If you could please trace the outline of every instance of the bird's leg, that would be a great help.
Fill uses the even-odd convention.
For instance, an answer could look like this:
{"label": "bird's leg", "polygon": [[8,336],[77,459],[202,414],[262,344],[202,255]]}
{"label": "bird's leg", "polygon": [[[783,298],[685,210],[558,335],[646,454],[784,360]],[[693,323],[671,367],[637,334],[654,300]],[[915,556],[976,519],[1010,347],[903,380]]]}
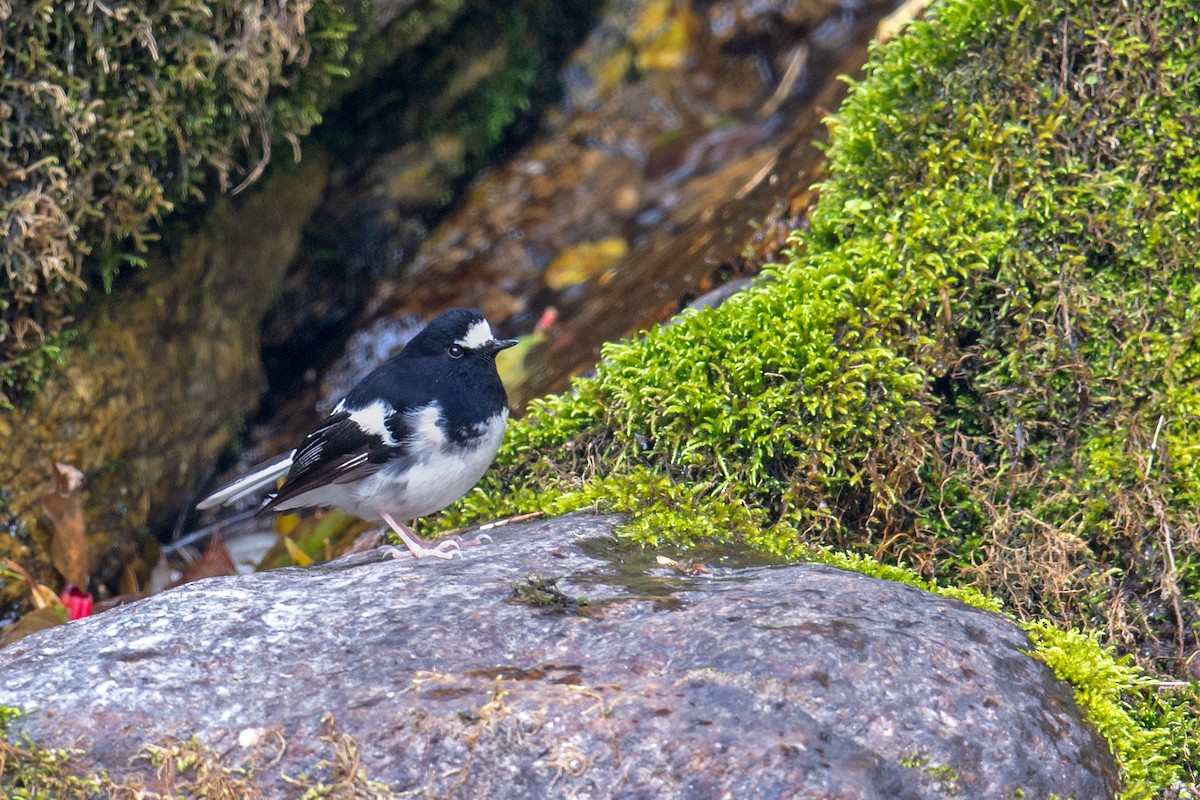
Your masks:
{"label": "bird's leg", "polygon": [[419,537],[407,526],[397,520],[388,512],[380,511],[380,516],[401,539],[416,558],[434,557],[446,559],[451,559],[457,553],[461,545],[457,540],[449,539],[432,546]]}

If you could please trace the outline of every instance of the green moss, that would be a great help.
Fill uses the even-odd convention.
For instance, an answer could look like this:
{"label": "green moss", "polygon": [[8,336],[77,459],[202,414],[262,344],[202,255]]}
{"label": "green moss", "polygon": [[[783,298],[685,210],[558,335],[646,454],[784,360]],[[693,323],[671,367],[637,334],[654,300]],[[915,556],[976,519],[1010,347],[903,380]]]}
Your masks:
{"label": "green moss", "polygon": [[[1048,665],[1059,678],[1071,684],[1078,702],[1117,755],[1124,784],[1122,800],[1139,800],[1156,797],[1166,788],[1177,784],[1183,764],[1195,765],[1200,757],[1200,723],[1197,719],[1194,698],[1189,711],[1186,696],[1166,693],[1127,657],[1118,657],[1100,644],[1096,635],[1058,629],[1046,621],[1032,621],[1022,625],[1034,643],[1033,655]],[[1194,696],[1200,686],[1193,685],[1190,690]]]}
{"label": "green moss", "polygon": [[[246,766],[231,766],[225,758],[194,738],[187,741],[169,740],[144,746],[132,760],[134,769],[140,763],[152,767],[157,775],[152,788],[137,777],[112,780],[107,773],[87,774],[85,770],[86,757],[82,750],[63,748],[43,748],[24,736],[13,737],[7,727],[24,713],[16,709],[0,706],[0,797],[27,800],[88,800],[99,797],[253,798],[263,796],[256,771],[263,765],[272,766],[289,744],[283,732],[273,731],[245,754]],[[282,779],[306,798],[342,796],[359,797],[393,797],[392,787],[369,779],[361,768],[358,741],[338,730],[333,715],[326,715],[321,721],[325,729],[320,738],[328,752],[315,752],[311,770],[320,777],[282,775]]]}
{"label": "green moss", "polygon": [[[646,544],[678,544],[736,536],[774,553],[844,552],[909,567],[927,581],[996,598],[1017,618],[1047,620],[1062,630],[1099,630],[1152,674],[1184,673],[1200,627],[1200,524],[1195,513],[1200,461],[1200,369],[1199,154],[1190,133],[1200,127],[1200,15],[1188,1],[1099,4],[1077,0],[947,0],[898,40],[873,50],[868,70],[833,121],[828,175],[810,228],[760,284],[717,309],[687,314],[672,325],[605,349],[595,377],[576,382],[573,393],[536,402],[512,428],[494,470],[441,524],[520,513],[594,507],[633,514],[623,535]],[[1130,712],[1129,735],[1109,731],[1135,793],[1162,784],[1176,767],[1194,785],[1198,769],[1175,738],[1163,749],[1164,769],[1138,767],[1121,741],[1162,722]],[[1179,719],[1196,720],[1194,702]]]}
{"label": "green moss", "polygon": [[37,391],[52,372],[62,366],[68,348],[81,342],[82,336],[77,329],[68,327],[43,337],[38,346],[25,349],[14,355],[0,367],[0,409],[13,407],[10,398],[26,396]]}
{"label": "green moss", "polygon": [[22,738],[15,743],[7,730],[12,721],[24,715],[17,709],[0,706],[0,791],[6,797],[10,796],[38,800],[45,798],[88,798],[100,796],[106,782],[104,776],[80,776],[72,766],[73,762],[81,753],[75,750],[41,748]]}
{"label": "green moss", "polygon": [[[924,575],[958,578],[965,567],[1024,611],[1086,620],[1094,610],[1070,606],[1080,594],[1104,588],[1105,563],[1128,564],[1136,549],[1148,547],[1154,567],[1168,568],[1150,518],[1185,542],[1199,534],[1189,501],[1197,493],[1197,433],[1188,412],[1196,403],[1198,273],[1193,218],[1200,163],[1180,162],[1171,173],[1157,168],[1160,153],[1186,151],[1175,116],[1189,114],[1175,97],[1192,78],[1153,65],[1188,62],[1199,26],[1186,4],[1167,4],[1162,14],[1060,1],[1043,14],[1016,0],[999,5],[952,1],[891,46],[876,49],[867,80],[855,88],[837,120],[828,179],[809,234],[795,239],[788,259],[755,288],[717,309],[688,315],[635,341],[608,346],[595,378],[577,382],[573,395],[533,403],[500,452],[501,469],[451,519],[600,502],[622,508],[618,486],[651,491],[649,510],[708,499],[724,518],[736,504],[764,547],[781,553],[808,539],[857,549],[903,534]],[[1156,50],[1144,73],[1129,74],[1123,59],[1137,48],[1122,31],[1130,18],[1152,28]],[[1029,584],[1007,593],[1010,572],[1027,567]],[[1025,551],[1046,561],[1006,563],[1006,555]],[[663,538],[695,536],[693,527],[668,527]],[[1147,94],[1138,90],[1157,81],[1173,91]],[[636,536],[652,542],[653,530],[634,522]],[[1179,547],[1175,575],[1192,566]]]}
{"label": "green moss", "polygon": [[557,586],[558,578],[551,578],[535,576],[528,576],[525,580],[511,584],[513,601],[563,614],[578,614],[581,607],[589,605],[587,599],[569,596]]}
{"label": "green moss", "polygon": [[944,786],[944,794],[951,796],[958,793],[957,783],[959,779],[958,772],[948,765],[942,765],[932,762],[929,757],[919,753],[915,753],[910,756],[901,758],[899,762],[902,766],[912,769],[918,770]]}
{"label": "green moss", "polygon": [[809,549],[801,560],[824,564],[874,577],[908,584],[940,596],[957,600],[973,607],[995,612],[1001,611],[1004,605],[1000,599],[986,595],[968,587],[944,586],[926,579],[910,568],[881,562],[870,557],[822,547]]}

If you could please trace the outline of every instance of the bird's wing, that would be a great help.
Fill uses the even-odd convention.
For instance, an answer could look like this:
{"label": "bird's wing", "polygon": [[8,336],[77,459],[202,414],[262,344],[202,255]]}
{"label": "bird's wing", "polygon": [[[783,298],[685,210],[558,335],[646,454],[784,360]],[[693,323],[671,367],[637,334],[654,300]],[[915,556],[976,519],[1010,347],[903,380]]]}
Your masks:
{"label": "bird's wing", "polygon": [[265,510],[317,488],[331,484],[351,483],[374,474],[388,461],[404,454],[409,449],[406,439],[395,440],[390,434],[384,435],[366,429],[354,419],[349,411],[341,410],[332,414],[315,430],[309,434],[294,454],[291,468],[281,488],[262,506]]}

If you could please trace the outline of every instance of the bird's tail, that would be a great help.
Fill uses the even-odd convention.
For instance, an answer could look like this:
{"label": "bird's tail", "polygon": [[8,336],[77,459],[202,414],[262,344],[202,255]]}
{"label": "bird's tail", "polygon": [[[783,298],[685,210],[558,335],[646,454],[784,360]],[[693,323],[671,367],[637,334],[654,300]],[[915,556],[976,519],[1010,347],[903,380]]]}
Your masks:
{"label": "bird's tail", "polygon": [[294,451],[275,458],[256,466],[253,470],[221,488],[198,503],[195,508],[202,510],[234,504],[269,487],[273,489],[277,480],[285,475],[292,466]]}

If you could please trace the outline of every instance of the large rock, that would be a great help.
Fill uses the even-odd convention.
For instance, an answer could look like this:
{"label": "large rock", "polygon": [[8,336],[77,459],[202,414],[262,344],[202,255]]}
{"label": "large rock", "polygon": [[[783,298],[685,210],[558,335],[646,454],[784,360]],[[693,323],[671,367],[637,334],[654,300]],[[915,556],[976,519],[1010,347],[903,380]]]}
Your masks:
{"label": "large rock", "polygon": [[499,529],[495,541],[449,563],[402,560],[284,570],[190,584],[120,609],[28,637],[0,652],[0,703],[32,711],[13,725],[39,743],[83,746],[87,765],[120,778],[151,767],[132,757],[146,744],[195,735],[234,766],[250,756],[246,746],[275,730],[288,742],[277,762],[260,758],[255,774],[267,796],[286,797],[298,790],[282,778],[319,774],[331,724],[358,743],[361,772],[397,792],[420,790],[439,797],[731,797],[912,798],[1113,797],[1119,784],[1107,745],[1083,719],[1069,688],[1027,653],[1031,642],[1008,619],[902,585],[820,566],[711,566],[712,573],[693,577],[655,565],[652,554],[621,549],[610,534],[615,518],[576,516]]}

